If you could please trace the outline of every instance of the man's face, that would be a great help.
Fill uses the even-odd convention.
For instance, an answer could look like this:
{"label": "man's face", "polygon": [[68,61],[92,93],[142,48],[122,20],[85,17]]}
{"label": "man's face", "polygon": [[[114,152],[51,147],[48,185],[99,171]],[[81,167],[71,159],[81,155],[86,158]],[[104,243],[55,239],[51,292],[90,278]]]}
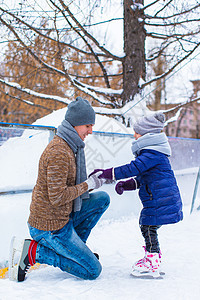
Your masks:
{"label": "man's face", "polygon": [[76,126],[74,127],[81,139],[84,141],[85,137],[86,138],[88,134],[92,134],[92,128],[94,124],[87,124],[89,125],[84,125]]}

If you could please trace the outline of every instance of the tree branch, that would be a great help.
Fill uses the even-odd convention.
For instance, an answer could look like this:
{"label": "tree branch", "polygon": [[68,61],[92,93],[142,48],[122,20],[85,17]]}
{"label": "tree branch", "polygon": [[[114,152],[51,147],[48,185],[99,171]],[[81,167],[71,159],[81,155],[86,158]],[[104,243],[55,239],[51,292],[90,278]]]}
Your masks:
{"label": "tree branch", "polygon": [[165,77],[173,71],[176,67],[190,56],[200,45],[200,43],[194,47],[192,51],[189,52],[191,53],[189,53],[180,60],[171,68],[166,72],[162,74],[161,75],[154,78],[149,81],[144,83],[144,84],[141,85],[141,89],[142,89],[146,86],[152,83]]}
{"label": "tree branch", "polygon": [[[5,10],[4,9],[0,7],[0,10],[5,13],[6,13],[11,16],[20,23],[25,25],[26,26],[31,30],[32,30],[38,34],[38,35],[56,43],[58,41],[52,38],[48,35],[43,34],[43,33],[23,20],[18,17],[10,12]],[[71,44],[60,41],[60,44],[64,46],[68,47],[76,51],[86,55],[93,56],[93,54],[89,52],[83,50],[79,48],[74,46]],[[104,53],[96,53],[97,56],[107,57],[108,56]],[[118,60],[120,61],[123,59],[119,58]],[[17,41],[16,39],[15,41]]]}
{"label": "tree branch", "polygon": [[74,81],[79,85],[84,88],[87,88],[89,90],[94,91],[94,92],[99,94],[101,95],[105,95],[111,97],[115,97],[113,96],[120,98],[121,96],[121,94],[123,90],[116,90],[108,88],[102,88],[96,87],[82,83],[78,81],[75,79]]}
{"label": "tree branch", "polygon": [[192,104],[200,100],[200,97],[198,97],[196,98],[188,101],[182,102],[184,103],[179,104],[176,106],[167,110],[163,111],[163,113],[167,114],[169,113],[173,115],[175,115],[178,111],[180,109],[184,107],[190,106]]}
{"label": "tree branch", "polygon": [[34,103],[29,100],[25,100],[13,95],[9,94],[9,93],[4,91],[1,89],[0,88],[1,93],[6,94],[4,95],[11,97],[9,98],[13,98],[13,99],[21,102],[25,104],[30,106],[35,107],[41,108],[48,111],[49,113],[53,112],[53,110],[41,105],[37,104]]}
{"label": "tree branch", "polygon": [[[63,0],[59,0],[59,1],[64,9],[66,10],[69,15],[75,23],[85,35],[86,36],[92,41],[93,41],[96,46],[109,57],[113,58],[115,60],[123,60],[119,57],[114,55],[102,46],[100,46],[99,42],[91,35],[90,35],[88,31],[87,32],[74,16],[69,9],[69,7],[64,4]],[[52,4],[56,5],[55,4],[52,0],[50,0]],[[64,12],[62,10],[63,15],[65,16]]]}
{"label": "tree branch", "polygon": [[192,19],[175,22],[169,23],[168,24],[166,23],[158,24],[160,23],[155,24],[157,23],[151,23],[145,22],[143,23],[147,26],[164,27],[167,27],[172,26],[172,27],[180,25],[186,23],[195,22],[199,22],[200,20],[200,18],[196,19]]}
{"label": "tree branch", "polygon": [[143,8],[143,10],[147,9],[153,5],[160,1],[161,0],[155,0],[155,1],[147,5]]}
{"label": "tree branch", "polygon": [[[95,53],[91,45],[85,38],[82,34],[82,31],[87,37],[90,34],[86,35],[86,31],[80,24],[74,16],[69,9],[64,3],[62,0],[59,0],[59,1],[65,10],[67,10],[67,11],[72,19],[78,26],[80,28],[81,32],[78,31],[78,29],[76,29],[66,17],[64,12],[56,5],[56,8],[61,12],[70,26],[77,34],[77,35],[81,37],[81,38],[87,46],[92,54],[99,65],[101,70],[102,70],[103,76],[107,87],[109,88],[111,87],[109,81],[106,70],[104,67],[104,66]],[[91,36],[89,36],[90,40],[94,41],[94,37],[92,40],[91,37]],[[50,0],[52,4],[56,4],[51,0]]]}
{"label": "tree branch", "polygon": [[199,28],[196,32],[192,31],[186,34],[170,34],[172,35],[157,33],[153,32],[153,33],[148,32],[145,34],[149,37],[153,38],[166,40],[167,39],[173,38],[180,39],[180,38],[183,39],[184,37],[188,37],[196,35],[200,33],[200,29]]}
{"label": "tree branch", "polygon": [[159,11],[158,10],[154,16],[155,17],[169,5],[173,0],[169,0],[168,4],[167,2]]}
{"label": "tree branch", "polygon": [[[165,49],[175,42],[176,41],[170,41],[169,43],[165,42],[164,42],[162,46],[162,43],[160,49],[155,52],[156,53],[151,54],[149,58],[146,58],[146,61],[149,62],[150,62],[156,59],[163,53],[164,53]],[[165,44],[167,45],[164,45]]]}
{"label": "tree branch", "polygon": [[183,15],[193,11],[199,7],[200,7],[200,4],[197,4],[197,5],[187,10],[185,10],[183,11],[172,15],[159,17],[160,16],[151,16],[147,14],[145,14],[145,18],[154,19],[160,19],[165,20],[173,18],[178,16],[179,17]]}
{"label": "tree branch", "polygon": [[[112,102],[108,101],[103,101],[98,97],[94,91],[94,87],[93,89],[87,87],[87,86],[75,79],[75,81],[65,70],[65,72],[58,69],[46,63],[39,58],[22,40],[18,35],[14,29],[10,24],[7,24],[0,16],[0,21],[8,28],[9,28],[12,33],[14,34],[17,39],[21,44],[35,60],[48,69],[57,73],[63,76],[69,80],[73,86],[77,87],[80,90],[89,95],[96,100],[101,104],[106,105],[111,105],[112,107],[116,107],[115,106]],[[96,91],[97,93],[105,96],[105,97],[109,95],[109,93],[102,94],[102,88],[99,92],[97,87]],[[110,93],[111,97],[113,97],[113,92]],[[115,94],[118,95],[118,93]]]}
{"label": "tree branch", "polygon": [[[86,79],[93,78],[103,78],[103,75],[95,75],[95,74],[92,76],[93,75],[89,76],[83,76],[69,73],[71,74],[68,75],[73,76],[76,78],[82,78]],[[114,77],[123,76],[123,73],[117,73],[119,74],[114,74],[106,75],[109,77]]]}
{"label": "tree branch", "polygon": [[30,96],[32,96],[46,100],[52,100],[60,102],[66,105],[68,105],[71,101],[71,100],[57,96],[49,95],[41,93],[36,92],[30,89],[25,88],[21,87],[22,86],[17,83],[13,82],[9,82],[2,79],[0,79],[0,83],[1,83],[9,87],[14,88],[14,89],[24,93]]}

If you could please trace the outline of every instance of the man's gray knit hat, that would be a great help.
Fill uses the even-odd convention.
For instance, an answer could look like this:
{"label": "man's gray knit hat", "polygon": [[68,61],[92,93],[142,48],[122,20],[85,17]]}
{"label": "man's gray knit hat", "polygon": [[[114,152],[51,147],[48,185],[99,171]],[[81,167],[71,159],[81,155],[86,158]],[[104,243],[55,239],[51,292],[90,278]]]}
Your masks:
{"label": "man's gray knit hat", "polygon": [[66,120],[73,126],[87,125],[91,124],[95,124],[95,112],[94,110],[88,101],[80,97],[77,97],[75,101],[71,102],[68,106],[68,107],[67,111],[65,115],[65,120]]}
{"label": "man's gray knit hat", "polygon": [[159,133],[163,130],[165,121],[165,115],[162,113],[156,113],[152,115],[145,116],[137,120],[133,126],[134,131],[139,134],[142,135],[146,134],[147,133]]}

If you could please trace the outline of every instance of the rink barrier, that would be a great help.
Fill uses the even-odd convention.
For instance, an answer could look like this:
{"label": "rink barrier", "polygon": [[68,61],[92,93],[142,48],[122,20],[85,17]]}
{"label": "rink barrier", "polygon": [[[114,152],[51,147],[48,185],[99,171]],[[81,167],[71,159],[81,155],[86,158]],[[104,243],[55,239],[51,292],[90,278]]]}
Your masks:
{"label": "rink barrier", "polygon": [[21,194],[28,193],[32,193],[32,189],[25,189],[21,190],[16,190],[6,191],[0,192],[0,195],[6,195]]}
{"label": "rink barrier", "polygon": [[0,122],[0,128],[6,128],[23,129],[30,129],[44,131],[49,131],[49,142],[51,141],[57,130],[57,128],[52,126],[36,125],[24,124],[16,123],[12,123]]}
{"label": "rink barrier", "polygon": [[[197,193],[199,185],[200,175],[200,166],[199,168],[196,179],[194,190],[192,201],[191,206],[190,214],[191,214],[194,208],[194,205],[197,197]],[[199,210],[200,209],[200,205],[197,209]]]}
{"label": "rink barrier", "polygon": [[[49,142],[52,140],[57,131],[57,128],[52,126],[36,125],[28,124],[12,123],[0,122],[0,128],[8,128],[23,129],[38,130],[49,131]],[[100,136],[110,137],[115,138],[123,138],[134,139],[134,138],[133,134],[123,133],[111,132],[97,131],[93,131],[93,135]],[[200,175],[200,166],[197,173],[197,175],[194,190],[191,205],[190,213],[192,213],[197,196],[197,192],[199,187]],[[33,189],[17,189],[19,190],[1,191],[0,190],[0,195],[16,194],[25,193],[31,193]],[[184,174],[190,174],[190,170],[189,168],[185,170],[176,170],[175,172],[176,176],[180,176],[180,175],[184,176]],[[196,141],[197,140],[193,139],[174,137],[169,137],[169,143],[171,139],[172,140],[183,140],[187,142],[187,141],[192,140]],[[31,138],[34,135],[30,135]]]}

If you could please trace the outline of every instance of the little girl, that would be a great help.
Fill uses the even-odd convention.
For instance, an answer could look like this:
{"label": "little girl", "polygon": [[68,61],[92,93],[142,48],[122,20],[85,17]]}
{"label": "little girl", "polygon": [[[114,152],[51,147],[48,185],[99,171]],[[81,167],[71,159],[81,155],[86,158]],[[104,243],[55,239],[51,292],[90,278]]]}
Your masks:
{"label": "little girl", "polygon": [[[156,278],[160,278],[161,253],[158,240],[157,231],[162,225],[176,223],[183,219],[182,206],[182,201],[175,177],[168,158],[171,154],[171,150],[166,136],[163,130],[165,121],[165,117],[163,113],[158,113],[142,117],[133,126],[135,133],[134,135],[135,139],[132,144],[132,151],[136,159],[125,165],[113,168],[102,170],[104,172],[98,177],[113,180],[117,180],[126,178],[130,178],[125,181],[119,181],[116,185],[115,189],[118,194],[122,195],[124,191],[139,189],[139,194],[143,207],[141,212],[139,221],[141,232],[145,241],[145,256],[133,265],[132,275],[137,277]],[[96,173],[99,169],[94,171]]]}

